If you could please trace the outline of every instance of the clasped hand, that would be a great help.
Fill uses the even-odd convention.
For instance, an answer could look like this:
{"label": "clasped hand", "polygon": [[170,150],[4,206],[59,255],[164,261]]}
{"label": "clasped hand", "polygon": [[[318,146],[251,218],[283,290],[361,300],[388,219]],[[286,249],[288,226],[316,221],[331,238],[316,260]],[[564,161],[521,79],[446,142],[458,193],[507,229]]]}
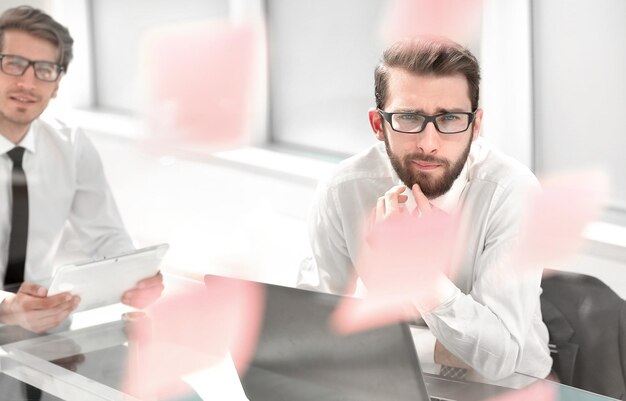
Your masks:
{"label": "clasped hand", "polygon": [[[384,196],[378,198],[374,214],[374,222],[378,223],[385,220],[396,217],[400,214],[406,211],[405,205],[409,197],[404,194],[408,186],[403,185],[396,185],[386,192]],[[432,206],[428,199],[422,192],[417,182],[411,189],[414,198],[416,203],[416,209],[410,213],[419,216],[426,216],[438,210]]]}

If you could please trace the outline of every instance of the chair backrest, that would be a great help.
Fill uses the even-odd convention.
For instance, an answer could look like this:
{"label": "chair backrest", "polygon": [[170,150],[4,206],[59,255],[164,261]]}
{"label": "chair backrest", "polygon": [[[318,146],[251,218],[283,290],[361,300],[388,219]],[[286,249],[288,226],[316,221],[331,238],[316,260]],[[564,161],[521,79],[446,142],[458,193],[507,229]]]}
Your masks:
{"label": "chair backrest", "polygon": [[549,270],[545,270],[542,283],[541,307],[544,321],[550,334],[550,341],[556,352],[553,356],[554,362],[553,368],[562,383],[590,391],[619,399],[626,399],[626,302],[622,299],[604,283],[597,278],[587,275]]}

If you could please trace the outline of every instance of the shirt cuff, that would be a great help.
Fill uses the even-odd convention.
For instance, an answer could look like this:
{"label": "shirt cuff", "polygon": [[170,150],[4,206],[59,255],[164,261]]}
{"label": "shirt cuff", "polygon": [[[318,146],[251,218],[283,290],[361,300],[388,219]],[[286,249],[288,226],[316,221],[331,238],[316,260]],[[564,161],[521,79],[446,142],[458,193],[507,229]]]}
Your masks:
{"label": "shirt cuff", "polygon": [[422,316],[427,314],[442,305],[448,303],[452,300],[457,297],[460,291],[445,275],[442,274],[434,280],[433,290],[413,301],[414,305],[418,310]]}
{"label": "shirt cuff", "polygon": [[0,303],[1,303],[8,297],[12,295],[16,295],[14,293],[2,290],[0,290]]}
{"label": "shirt cuff", "polygon": [[411,329],[415,346],[418,356],[418,358],[421,364],[435,364],[434,357],[434,353],[436,341],[436,337],[432,333],[427,327],[421,328],[413,328]]}
{"label": "shirt cuff", "polygon": [[[0,304],[8,297],[12,295],[16,295],[14,293],[5,291],[4,290],[0,290]],[[0,321],[0,326],[2,326],[6,323],[4,323]]]}

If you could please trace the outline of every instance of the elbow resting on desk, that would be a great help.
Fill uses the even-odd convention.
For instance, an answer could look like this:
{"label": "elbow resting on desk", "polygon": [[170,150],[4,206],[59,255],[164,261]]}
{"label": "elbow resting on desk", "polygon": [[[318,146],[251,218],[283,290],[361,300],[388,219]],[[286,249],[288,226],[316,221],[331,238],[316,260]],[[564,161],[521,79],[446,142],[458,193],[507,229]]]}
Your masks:
{"label": "elbow resting on desk", "polygon": [[481,364],[477,364],[474,368],[480,375],[490,380],[498,380],[503,379],[515,373],[519,364],[521,357],[519,344],[510,339],[508,343],[504,348],[502,353],[500,356],[492,355],[484,360],[486,361]]}
{"label": "elbow resting on desk", "polygon": [[496,381],[507,377],[515,373],[518,365],[517,358],[497,358],[493,357],[485,363],[481,364],[470,364],[446,350],[440,343],[436,343],[445,349],[443,351],[435,349],[435,362],[438,364],[454,367],[463,368],[468,368],[472,369],[482,376],[487,379]]}
{"label": "elbow resting on desk", "polygon": [[[519,343],[508,333],[502,331],[498,334],[491,332],[488,341],[462,336],[455,338],[442,339],[441,343],[446,351],[445,353],[439,352],[437,363],[458,367],[470,367],[480,375],[490,380],[500,380],[516,372],[522,358],[521,347]],[[447,353],[453,358],[440,358]],[[493,338],[496,336],[500,337],[499,339]],[[446,349],[452,350],[448,353]],[[484,346],[480,343],[485,343]],[[458,361],[455,365],[455,360]]]}

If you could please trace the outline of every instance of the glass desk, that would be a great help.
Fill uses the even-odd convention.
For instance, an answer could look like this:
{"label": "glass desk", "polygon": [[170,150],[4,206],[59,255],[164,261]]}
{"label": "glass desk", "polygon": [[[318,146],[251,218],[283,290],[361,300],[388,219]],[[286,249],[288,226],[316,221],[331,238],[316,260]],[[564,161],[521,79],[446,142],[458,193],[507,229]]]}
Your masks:
{"label": "glass desk", "polygon": [[[71,324],[53,333],[37,335],[16,327],[0,326],[0,400],[18,401],[23,400],[135,400],[139,399],[123,392],[129,352],[128,340],[122,315],[133,309],[120,305],[113,305],[108,307],[76,314]],[[489,382],[479,377],[468,376],[464,384],[468,390],[480,382],[498,386],[495,392],[485,392],[485,398],[503,396],[502,400],[507,400],[507,389],[523,389],[538,381],[533,378],[518,374],[497,382]],[[438,365],[421,364],[429,394],[442,398],[450,396],[442,393],[453,381],[440,375]],[[543,380],[554,388],[555,400],[596,401],[611,400],[606,397]],[[176,400],[200,399],[193,391],[189,395]]]}
{"label": "glass desk", "polygon": [[[52,400],[131,400],[136,399],[123,393],[122,389],[128,356],[128,344],[123,322],[119,318],[106,322],[111,312],[120,317],[126,310],[125,306],[117,305],[113,308],[109,307],[83,314],[89,315],[91,323],[83,328],[76,322],[82,323],[82,316],[77,314],[71,326],[46,335],[36,335],[16,327],[4,326],[0,328],[0,342],[3,343],[0,349],[0,369],[4,376],[0,381],[2,385],[2,393],[0,399],[15,400],[29,399],[26,395],[29,385],[38,388],[44,393],[41,397],[31,399]],[[12,398],[8,397],[7,389],[11,390]]]}

